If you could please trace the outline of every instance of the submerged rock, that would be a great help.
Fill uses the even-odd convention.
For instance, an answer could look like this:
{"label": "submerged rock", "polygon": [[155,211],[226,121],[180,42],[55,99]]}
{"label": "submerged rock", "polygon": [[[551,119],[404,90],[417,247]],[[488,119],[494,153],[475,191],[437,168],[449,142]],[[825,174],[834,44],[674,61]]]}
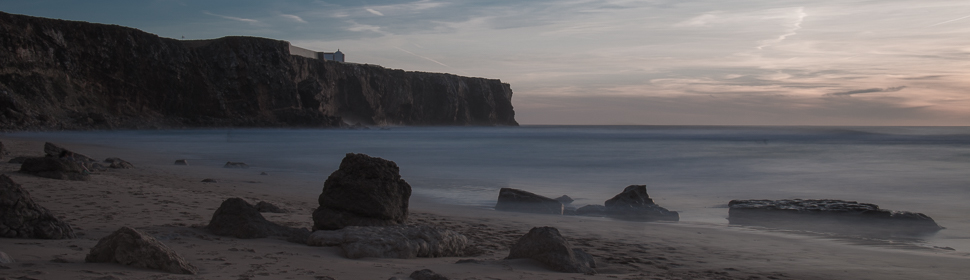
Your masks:
{"label": "submerged rock", "polygon": [[222,203],[219,208],[215,211],[209,224],[206,228],[214,234],[222,236],[229,236],[244,239],[262,238],[272,236],[277,236],[284,237],[293,242],[304,243],[309,234],[309,230],[303,229],[291,228],[273,223],[265,219],[254,206],[240,198],[229,198]]}
{"label": "submerged rock", "polygon": [[183,159],[179,159],[174,162],[174,165],[189,165],[187,161],[188,160]]}
{"label": "submerged rock", "polygon": [[82,181],[90,180],[90,175],[85,173],[84,167],[78,163],[70,160],[51,157],[39,157],[35,158],[27,158],[21,165],[20,172],[47,178],[63,180]]}
{"label": "submerged rock", "polygon": [[942,229],[933,219],[926,215],[918,213],[880,209],[877,205],[873,204],[850,201],[823,199],[815,200],[789,199],[791,200],[733,200],[729,202],[729,223],[738,225],[759,226],[789,229],[827,232],[880,237],[890,237],[921,236],[933,234]]}
{"label": "submerged rock", "polygon": [[427,226],[409,226],[380,226],[370,227],[350,226],[337,230],[321,230],[313,232],[307,240],[307,244],[311,246],[340,246],[347,258],[355,259],[366,257],[389,258],[444,257],[462,256],[461,255],[468,243],[467,237],[454,231]]}
{"label": "submerged rock", "polygon": [[557,271],[573,273],[595,274],[595,263],[592,257],[580,249],[574,247],[559,233],[558,229],[551,227],[534,227],[526,234],[519,239],[511,248],[507,259],[529,258],[540,262],[547,265]]}
{"label": "submerged rock", "polygon": [[409,200],[411,193],[411,186],[400,177],[398,165],[391,161],[362,154],[348,153],[342,161],[339,168],[331,174],[325,182],[323,190],[318,199],[319,207],[313,212],[314,230],[331,230],[343,228],[349,226],[380,226],[402,224],[407,220]]}
{"label": "submerged rock", "polygon": [[563,204],[556,200],[530,192],[522,190],[510,188],[501,188],[499,194],[497,203],[495,207],[496,210],[505,211],[524,212],[546,214],[562,215],[564,207]]}
{"label": "submerged rock", "polygon": [[658,220],[669,221],[679,221],[679,214],[674,211],[670,211],[656,204],[649,196],[646,191],[645,185],[630,185],[624,189],[621,193],[606,201],[605,204],[606,212],[609,217],[626,220],[647,221],[654,221]]}
{"label": "submerged rock", "polygon": [[9,238],[65,239],[76,238],[74,231],[71,226],[52,215],[47,209],[35,203],[28,192],[5,175],[0,175],[0,237]]}
{"label": "submerged rock", "polygon": [[154,238],[129,227],[123,227],[110,235],[101,239],[86,257],[85,261],[91,263],[103,263],[108,262],[117,263],[127,266],[160,270],[173,273],[186,274],[196,274],[199,270],[189,263],[174,251]]}

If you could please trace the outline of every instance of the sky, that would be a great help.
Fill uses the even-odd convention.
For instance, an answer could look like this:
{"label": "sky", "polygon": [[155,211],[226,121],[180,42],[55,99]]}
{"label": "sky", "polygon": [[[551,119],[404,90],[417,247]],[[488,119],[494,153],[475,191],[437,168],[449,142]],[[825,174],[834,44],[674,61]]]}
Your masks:
{"label": "sky", "polygon": [[517,120],[522,124],[630,125],[886,125],[970,126],[970,0],[815,0],[687,1],[683,0],[467,1],[448,0],[358,1],[263,0],[203,1],[163,0],[16,1],[0,0],[0,12],[128,26],[169,38],[205,39],[239,35],[264,37],[289,41],[294,45],[318,51],[343,51],[348,62],[375,64],[390,68],[499,79],[511,85]]}

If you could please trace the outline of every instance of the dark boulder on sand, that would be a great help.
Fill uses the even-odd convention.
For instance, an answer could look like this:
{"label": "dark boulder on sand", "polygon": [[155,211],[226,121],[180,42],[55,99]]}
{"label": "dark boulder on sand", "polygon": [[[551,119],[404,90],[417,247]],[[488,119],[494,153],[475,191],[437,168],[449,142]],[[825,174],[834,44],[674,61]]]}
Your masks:
{"label": "dark boulder on sand", "polygon": [[647,194],[645,185],[630,185],[620,193],[605,202],[606,213],[610,217],[619,219],[641,221],[654,221],[658,220],[667,221],[679,221],[679,216],[678,212],[668,210],[656,204]]}
{"label": "dark boulder on sand", "polygon": [[412,280],[448,280],[450,279],[433,271],[429,269],[424,269],[412,272],[409,276]]}
{"label": "dark boulder on sand", "polygon": [[314,230],[334,230],[350,226],[381,226],[403,224],[407,220],[409,200],[411,193],[411,186],[399,175],[399,167],[392,161],[363,154],[348,153],[342,161],[338,169],[331,174],[325,182],[323,190],[318,199],[319,207],[313,212]]}
{"label": "dark boulder on sand", "polygon": [[222,167],[227,168],[238,168],[245,169],[250,167],[246,164],[242,162],[228,162]]}
{"label": "dark boulder on sand", "polygon": [[77,153],[59,146],[55,144],[49,142],[45,142],[44,150],[45,154],[49,157],[60,157],[63,152],[67,152],[71,154],[75,159],[75,160],[87,163],[92,163],[97,161],[93,159],[82,154]]}
{"label": "dark boulder on sand", "polygon": [[760,226],[787,229],[827,232],[878,237],[915,237],[933,234],[942,229],[932,218],[921,213],[917,213],[880,209],[877,205],[852,201],[824,199],[790,199],[788,200],[733,200],[729,202],[729,223],[737,225]]}
{"label": "dark boulder on sand", "polygon": [[595,263],[592,257],[581,249],[575,248],[559,233],[558,229],[551,227],[534,227],[528,233],[523,236],[511,247],[509,255],[506,259],[513,259],[526,258],[535,260],[547,265],[557,271],[573,273],[595,274]]}
{"label": "dark boulder on sand", "polygon": [[211,220],[206,228],[214,234],[222,236],[229,236],[244,239],[265,238],[263,237],[276,236],[285,237],[287,240],[298,243],[306,243],[306,238],[309,234],[309,230],[303,229],[291,228],[273,223],[265,219],[255,207],[244,200],[240,198],[229,198],[222,203],[219,208],[215,211]]}
{"label": "dark boulder on sand", "polygon": [[35,158],[26,158],[21,165],[20,172],[47,178],[64,180],[81,181],[85,181],[90,180],[90,175],[85,172],[84,168],[80,163],[71,160],[52,157],[39,157]]}
{"label": "dark boulder on sand", "polygon": [[321,230],[313,232],[307,240],[307,244],[311,246],[340,246],[347,258],[356,259],[366,257],[386,258],[449,257],[461,256],[468,245],[468,239],[463,235],[451,230],[422,225],[399,225],[397,226],[382,226],[378,227],[368,226],[350,226],[337,230]]}
{"label": "dark boulder on sand", "polygon": [[495,209],[502,211],[527,212],[532,213],[549,214],[562,215],[564,207],[562,203],[556,200],[530,192],[522,190],[510,188],[501,188]]}
{"label": "dark boulder on sand", "polygon": [[154,238],[148,235],[129,227],[124,227],[101,239],[85,258],[85,262],[92,263],[117,263],[127,266],[139,268],[155,269],[177,274],[196,274],[198,269],[165,245]]}
{"label": "dark boulder on sand", "polygon": [[75,234],[71,226],[52,215],[47,209],[35,203],[30,196],[28,192],[5,175],[0,175],[0,237],[9,238],[65,239],[76,238]]}
{"label": "dark boulder on sand", "polygon": [[188,160],[183,159],[179,159],[174,162],[174,165],[189,165],[187,161]]}

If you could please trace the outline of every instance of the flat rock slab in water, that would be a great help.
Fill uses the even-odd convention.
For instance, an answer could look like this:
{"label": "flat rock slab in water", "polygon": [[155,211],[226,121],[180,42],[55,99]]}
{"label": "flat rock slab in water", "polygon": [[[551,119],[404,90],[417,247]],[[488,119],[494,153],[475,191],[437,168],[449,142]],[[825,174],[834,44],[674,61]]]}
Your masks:
{"label": "flat rock slab in water", "polygon": [[933,234],[942,229],[933,219],[921,213],[917,213],[880,209],[877,205],[852,201],[834,200],[811,200],[794,199],[790,200],[732,200],[729,204],[729,220],[730,224],[825,232],[882,237],[915,237]]}

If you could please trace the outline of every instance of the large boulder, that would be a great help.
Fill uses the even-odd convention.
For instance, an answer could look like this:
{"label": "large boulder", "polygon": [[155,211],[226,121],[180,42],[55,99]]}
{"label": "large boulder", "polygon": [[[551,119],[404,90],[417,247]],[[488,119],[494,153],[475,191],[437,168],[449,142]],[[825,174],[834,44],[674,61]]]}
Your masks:
{"label": "large boulder", "polygon": [[240,198],[229,198],[223,202],[220,206],[214,213],[210,222],[206,228],[215,235],[228,236],[245,239],[263,238],[273,236],[285,237],[289,240],[300,243],[304,243],[309,234],[309,230],[292,228],[273,223],[265,219],[255,207],[244,200]]}
{"label": "large boulder", "polygon": [[129,227],[123,227],[110,235],[102,238],[86,257],[85,261],[91,263],[117,263],[127,266],[139,268],[155,269],[177,274],[196,274],[199,270],[189,263],[174,251],[154,238]]}
{"label": "large boulder", "polygon": [[654,221],[658,220],[667,221],[679,221],[679,214],[674,211],[670,211],[656,204],[649,196],[646,191],[645,185],[630,185],[624,189],[621,193],[606,201],[605,204],[607,215],[613,218],[628,220],[643,221]]}
{"label": "large boulder", "polygon": [[63,239],[75,238],[76,236],[71,226],[52,215],[47,209],[35,203],[30,196],[28,192],[5,175],[0,175],[0,237],[11,238]]}
{"label": "large boulder", "polygon": [[402,224],[407,220],[409,200],[411,193],[411,187],[399,174],[399,167],[392,161],[361,154],[348,153],[342,161],[338,169],[331,174],[325,182],[323,190],[318,200],[320,206],[313,212],[314,230],[333,230],[351,226],[381,226]]}
{"label": "large boulder", "polygon": [[784,200],[733,200],[729,202],[729,223],[738,225],[759,226],[788,229],[828,232],[879,237],[906,237],[930,235],[935,233],[944,228],[940,226],[930,217],[921,213],[917,213],[880,209],[878,205],[853,201],[849,201],[825,199],[788,199]]}
{"label": "large boulder", "polygon": [[38,157],[25,159],[21,165],[20,172],[47,178],[64,180],[83,181],[90,180],[90,175],[85,173],[83,167],[78,163],[74,161],[52,157]]}
{"label": "large boulder", "polygon": [[510,188],[501,188],[499,194],[495,210],[506,211],[523,212],[562,215],[564,207],[562,203],[557,200],[522,190]]}
{"label": "large boulder", "polygon": [[595,274],[595,263],[592,257],[580,249],[574,247],[559,233],[558,229],[551,227],[534,227],[528,233],[523,236],[511,247],[509,255],[506,259],[513,259],[526,258],[535,260],[547,265],[557,271],[573,273]]}
{"label": "large boulder", "polygon": [[307,244],[311,246],[340,246],[347,258],[355,259],[364,257],[387,258],[445,257],[461,256],[469,241],[464,235],[450,230],[437,228],[429,226],[400,225],[396,226],[370,227],[351,226],[338,230],[322,230],[313,232],[307,240]]}

